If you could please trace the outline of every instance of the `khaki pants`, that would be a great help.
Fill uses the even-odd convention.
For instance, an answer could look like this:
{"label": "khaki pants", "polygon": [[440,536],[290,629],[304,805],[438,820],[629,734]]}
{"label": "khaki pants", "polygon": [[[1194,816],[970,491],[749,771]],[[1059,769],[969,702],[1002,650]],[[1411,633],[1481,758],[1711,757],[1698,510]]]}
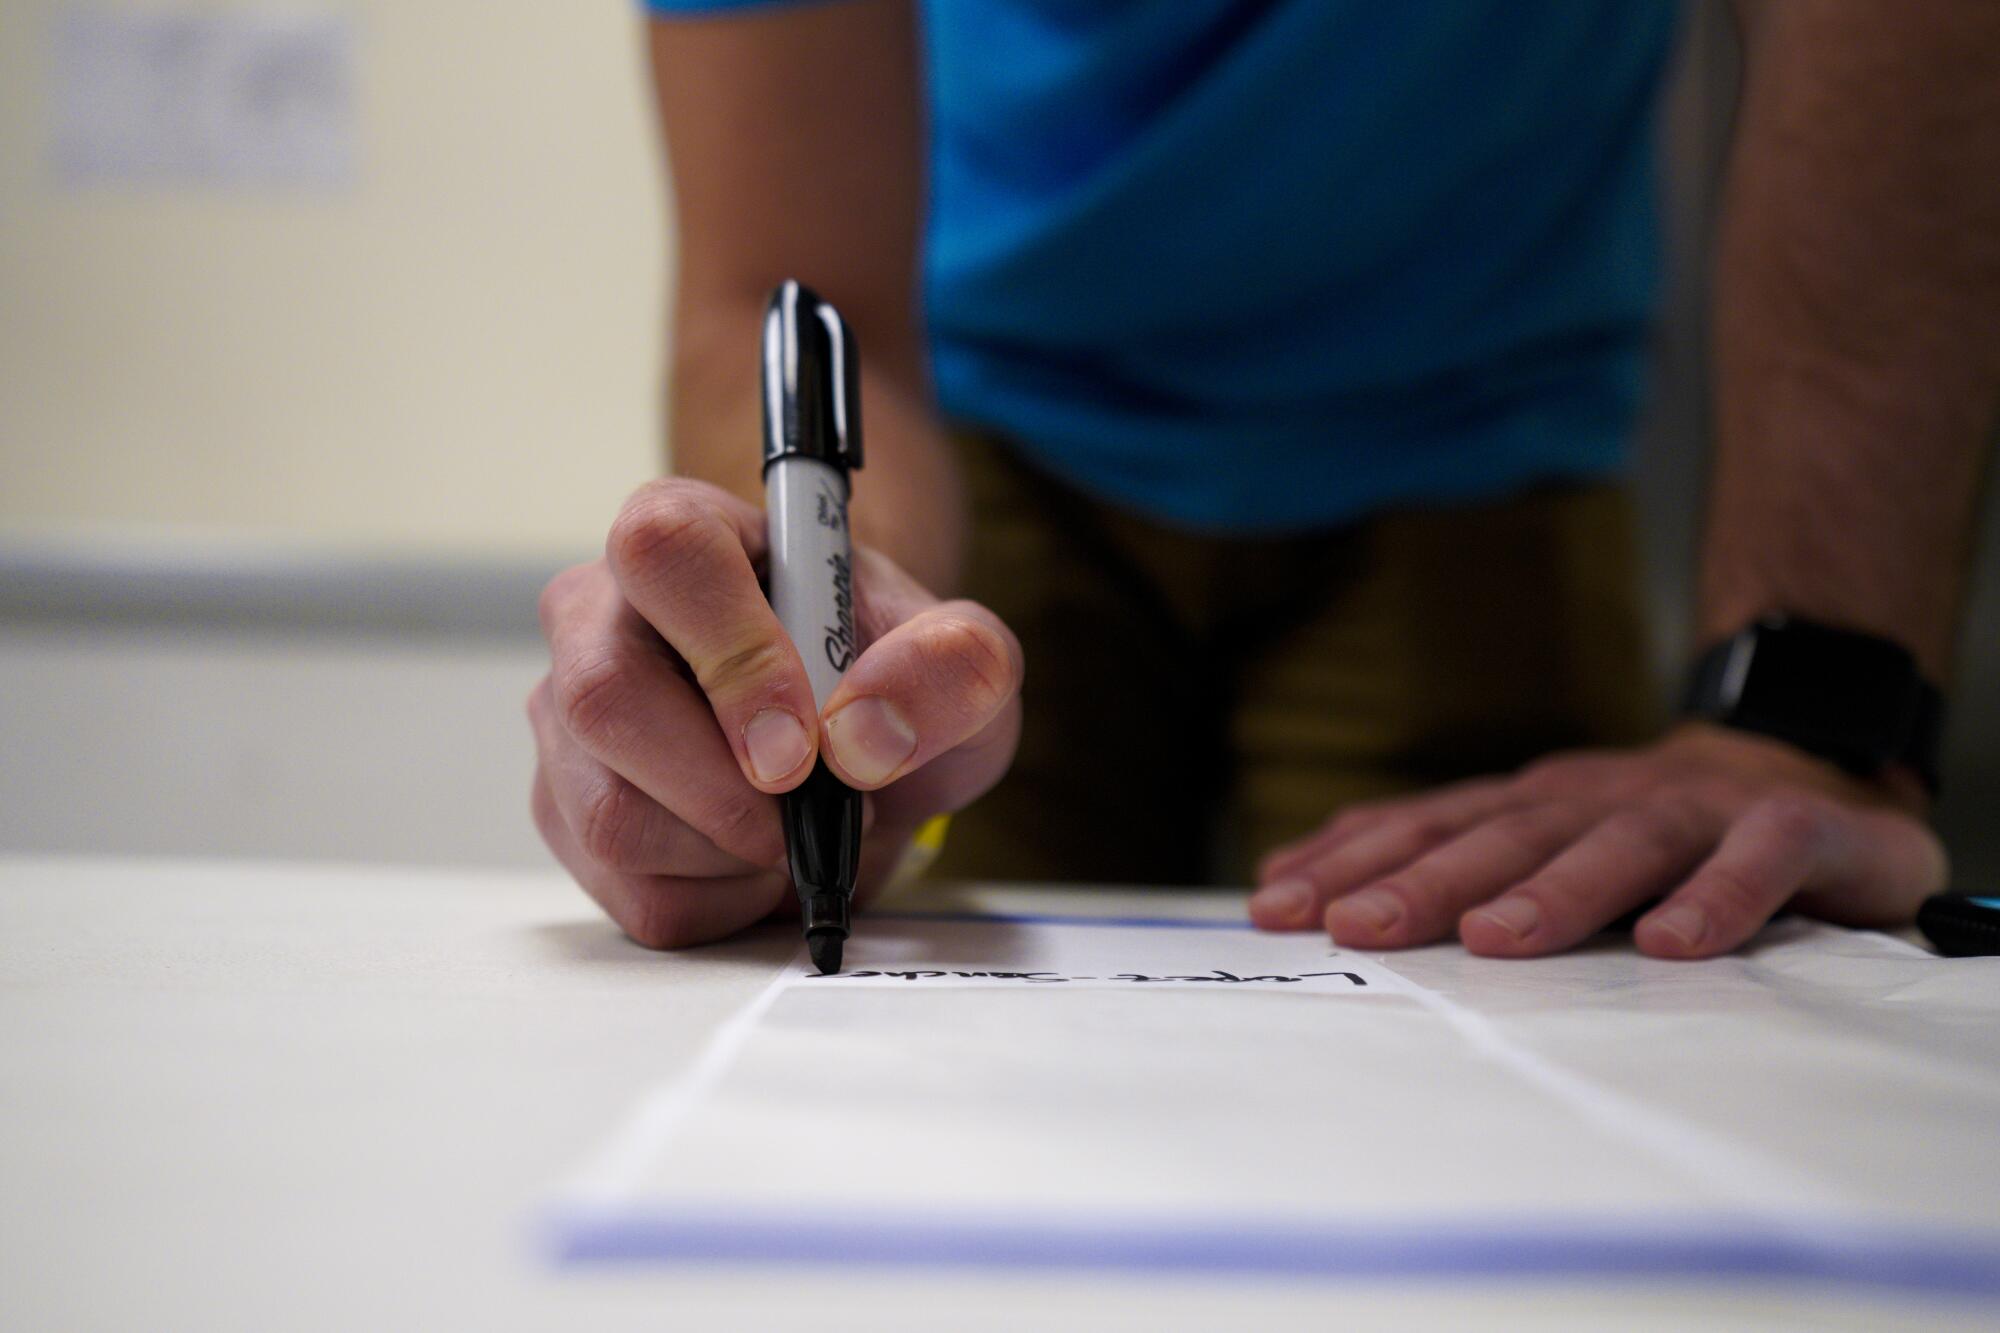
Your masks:
{"label": "khaki pants", "polygon": [[1026,658],[1025,731],[1014,767],[995,789],[956,818],[933,876],[1166,884],[1247,882],[1257,856],[1314,828],[1345,804],[1513,767],[1556,748],[1638,742],[1657,729],[1629,497],[1612,484],[1547,487],[1489,504],[1385,513],[1338,532],[1274,539],[1219,538],[1185,533],[1085,497],[1025,465],[991,435],[958,433],[974,521],[965,594],[995,610],[1020,637]]}

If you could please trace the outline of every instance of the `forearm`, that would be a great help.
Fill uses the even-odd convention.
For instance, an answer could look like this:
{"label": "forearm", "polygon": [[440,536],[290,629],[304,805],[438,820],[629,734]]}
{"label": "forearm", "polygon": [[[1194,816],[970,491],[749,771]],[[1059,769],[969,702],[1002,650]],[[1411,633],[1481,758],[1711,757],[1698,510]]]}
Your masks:
{"label": "forearm", "polygon": [[846,0],[842,4],[782,6],[651,25],[655,88],[674,177],[679,280],[674,313],[669,432],[675,471],[708,480],[761,504],[761,406],[758,381],[764,305],[772,288],[788,277],[806,283],[839,309],[859,345],[865,467],[857,479],[852,507],[855,536],[885,553],[934,592],[947,595],[958,580],[965,508],[950,448],[930,403],[918,283],[924,164],[918,26],[912,0]]}
{"label": "forearm", "polygon": [[[952,450],[929,399],[921,346],[913,333],[870,322],[865,305],[851,315],[861,355],[865,467],[857,477],[850,511],[856,539],[883,551],[932,591],[946,597],[954,591],[961,563],[965,524],[962,487]],[[764,306],[746,294],[742,299],[704,299],[697,308],[677,308],[669,428],[674,472],[712,482],[761,505],[761,403],[757,381]]]}
{"label": "forearm", "polygon": [[1745,91],[1720,234],[1716,290],[1717,444],[1704,549],[1698,631],[1705,641],[1725,635],[1760,613],[1780,609],[1885,635],[1906,644],[1933,679],[1948,679],[1985,460],[2000,411],[2000,7],[1987,0],[1912,0],[1898,4],[1776,2],[1747,12]]}

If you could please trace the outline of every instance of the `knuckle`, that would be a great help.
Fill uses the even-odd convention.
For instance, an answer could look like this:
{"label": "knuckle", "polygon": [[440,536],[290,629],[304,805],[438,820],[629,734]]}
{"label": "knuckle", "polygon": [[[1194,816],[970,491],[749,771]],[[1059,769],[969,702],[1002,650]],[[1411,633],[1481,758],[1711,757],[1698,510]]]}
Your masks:
{"label": "knuckle", "polygon": [[1777,836],[1789,845],[1806,846],[1813,844],[1824,835],[1830,822],[1831,811],[1826,803],[1818,797],[1801,793],[1782,793],[1761,798],[1752,809]]}
{"label": "knuckle", "polygon": [[722,655],[693,665],[697,682],[710,698],[731,697],[753,692],[784,676],[790,664],[791,650],[775,637],[761,636],[725,651]]}
{"label": "knuckle", "polygon": [[982,619],[957,611],[938,616],[920,643],[920,651],[935,682],[979,704],[983,711],[1002,704],[1016,690],[1018,650],[1007,636]]}
{"label": "knuckle", "polygon": [[774,863],[783,850],[781,830],[773,817],[774,799],[743,785],[740,790],[726,790],[710,796],[700,804],[691,823],[718,847],[758,864]]}
{"label": "knuckle", "polygon": [[1641,803],[1640,812],[1654,827],[1672,832],[1684,842],[1693,840],[1709,821],[1702,803],[1691,794],[1680,790],[1668,789],[1654,792]]}
{"label": "knuckle", "polygon": [[1655,798],[1635,807],[1623,807],[1606,816],[1601,826],[1604,832],[1624,842],[1663,856],[1672,856],[1683,852],[1694,842],[1699,816],[1689,807],[1673,798]]}
{"label": "knuckle", "polygon": [[607,558],[620,570],[668,578],[702,552],[712,549],[723,533],[723,525],[711,505],[686,489],[667,482],[643,489],[615,518],[606,543]]}
{"label": "knuckle", "polygon": [[600,742],[616,734],[631,688],[625,662],[616,650],[577,655],[559,663],[550,680],[557,717],[570,735],[587,742]]}
{"label": "knuckle", "polygon": [[1484,829],[1492,835],[1526,850],[1540,850],[1552,841],[1555,822],[1548,811],[1537,806],[1500,812],[1490,817],[1484,824]]}
{"label": "knuckle", "polygon": [[1406,839],[1426,846],[1441,843],[1455,836],[1461,829],[1458,822],[1442,814],[1429,812],[1411,812],[1398,817],[1395,825]]}
{"label": "knuckle", "polygon": [[577,838],[584,853],[596,862],[614,869],[630,871],[638,868],[643,847],[645,815],[637,790],[624,780],[613,777],[596,785],[584,795],[580,805]]}

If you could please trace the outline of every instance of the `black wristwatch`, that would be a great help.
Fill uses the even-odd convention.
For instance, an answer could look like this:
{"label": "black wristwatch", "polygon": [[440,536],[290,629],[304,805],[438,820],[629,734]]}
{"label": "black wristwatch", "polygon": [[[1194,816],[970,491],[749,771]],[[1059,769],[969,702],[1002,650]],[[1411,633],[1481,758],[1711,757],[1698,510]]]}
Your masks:
{"label": "black wristwatch", "polygon": [[1892,640],[1784,615],[1762,618],[1706,651],[1693,667],[1684,701],[1686,714],[1720,724],[1781,739],[1863,777],[1876,777],[1887,764],[1905,765],[1936,796],[1944,703],[1940,690],[1922,676],[1910,651]]}

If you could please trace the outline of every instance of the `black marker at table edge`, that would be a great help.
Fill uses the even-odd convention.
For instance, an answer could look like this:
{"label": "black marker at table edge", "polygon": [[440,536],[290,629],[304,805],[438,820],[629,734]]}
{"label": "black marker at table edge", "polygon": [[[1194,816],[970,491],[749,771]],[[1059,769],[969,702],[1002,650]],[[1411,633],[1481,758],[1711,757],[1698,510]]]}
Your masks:
{"label": "black marker at table edge", "polygon": [[[766,308],[762,342],[763,462],[769,554],[769,597],[775,612],[802,657],[818,708],[823,708],[858,651],[854,614],[851,546],[847,517],[851,472],[862,467],[857,351],[852,333],[833,307],[797,281],[787,280],[774,291]],[[821,973],[838,972],[848,934],[861,843],[862,795],[837,779],[821,756],[803,784],[781,797],[788,858],[810,956]]]}

